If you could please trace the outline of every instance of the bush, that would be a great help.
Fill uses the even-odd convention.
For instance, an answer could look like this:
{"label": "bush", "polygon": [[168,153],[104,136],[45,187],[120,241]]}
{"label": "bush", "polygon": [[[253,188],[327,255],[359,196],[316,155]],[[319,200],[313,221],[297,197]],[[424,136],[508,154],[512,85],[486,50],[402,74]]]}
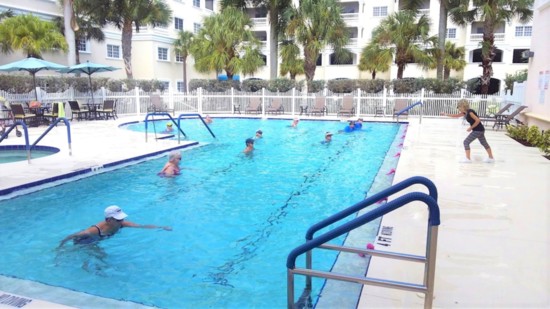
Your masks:
{"label": "bush", "polygon": [[368,93],[377,93],[383,91],[384,87],[390,84],[388,81],[379,79],[369,79],[367,80],[357,80],[357,88],[358,88]]}
{"label": "bush", "polygon": [[507,125],[506,128],[508,134],[511,138],[522,141],[527,141],[528,132],[529,132],[528,126],[524,125],[512,126],[514,125]]}
{"label": "bush", "polygon": [[215,80],[197,79],[193,79],[189,81],[189,91],[192,91],[202,87],[205,91],[218,92],[224,92],[232,88],[239,90],[241,89],[239,81],[231,80],[221,81]]}
{"label": "bush", "polygon": [[547,130],[542,132],[539,142],[537,146],[539,149],[547,158],[550,157],[550,130]]}
{"label": "bush", "polygon": [[292,80],[284,78],[279,78],[277,79],[268,81],[268,84],[267,89],[272,92],[276,92],[277,91],[282,92],[286,92],[296,87],[297,84],[295,80]]}
{"label": "bush", "polygon": [[308,93],[316,93],[322,91],[325,87],[325,81],[323,80],[312,80],[308,85]]}
{"label": "bush", "polygon": [[396,79],[391,81],[392,88],[394,92],[398,94],[403,93],[414,93],[422,89],[422,87],[421,83],[419,79],[411,78],[404,78],[402,79]]}
{"label": "bush", "polygon": [[251,79],[253,80],[246,80],[242,82],[242,89],[243,91],[252,92],[256,92],[262,89],[263,88],[268,88],[269,82],[270,81],[255,79]]}
{"label": "bush", "polygon": [[534,146],[538,146],[542,138],[542,134],[538,127],[534,125],[528,128],[527,136],[526,139],[528,143]]}
{"label": "bush", "polygon": [[334,80],[329,80],[327,83],[327,89],[335,93],[350,93],[354,91],[356,87],[356,80],[348,79],[338,79]]}

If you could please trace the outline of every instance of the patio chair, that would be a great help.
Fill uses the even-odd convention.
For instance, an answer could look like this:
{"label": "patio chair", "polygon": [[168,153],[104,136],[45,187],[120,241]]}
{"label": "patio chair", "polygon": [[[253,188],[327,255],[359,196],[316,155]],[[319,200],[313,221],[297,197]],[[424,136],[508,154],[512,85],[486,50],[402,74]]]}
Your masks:
{"label": "patio chair", "polygon": [[115,100],[105,100],[103,106],[103,108],[99,109],[96,111],[100,117],[104,117],[106,121],[107,120],[111,117],[114,121],[117,117],[118,118],[116,114],[115,107]]}
{"label": "patio chair", "polygon": [[163,112],[174,113],[174,109],[170,109],[167,105],[163,103],[163,100],[161,96],[157,94],[152,94],[154,95],[150,95],[150,104],[148,108],[148,112]]}
{"label": "patio chair", "polygon": [[324,116],[325,115],[327,111],[326,106],[326,98],[323,96],[317,96],[319,97],[315,97],[315,103],[310,112],[309,112],[311,115],[320,114]]}
{"label": "patio chair", "polygon": [[488,122],[495,122],[497,118],[498,116],[499,118],[501,114],[502,116],[504,112],[508,111],[513,104],[512,103],[508,103],[498,111],[492,116],[482,117],[480,117],[480,119],[484,125]]}
{"label": "patio chair", "polygon": [[20,120],[24,122],[25,124],[29,125],[30,123],[31,122],[36,120],[36,115],[30,114],[25,113],[23,105],[19,104],[10,104],[10,107],[15,120]]}
{"label": "patio chair", "polygon": [[408,117],[408,111],[402,111],[408,107],[408,104],[409,100],[407,99],[395,99],[393,116],[392,118],[401,116],[405,116]]}
{"label": "patio chair", "polygon": [[[78,101],[68,101],[69,105],[71,109],[71,122],[76,114],[77,118],[78,122],[79,121],[82,119],[87,119],[89,116],[89,110],[85,110],[81,109],[79,104]],[[57,106],[57,104],[54,104],[54,106]]]}
{"label": "patio chair", "polygon": [[354,113],[355,115],[355,109],[353,100],[353,96],[344,96],[342,101],[342,105],[337,113],[337,118],[341,115],[348,115],[351,117]]}
{"label": "patio chair", "polygon": [[258,114],[262,112],[261,99],[258,97],[251,97],[248,105],[245,110],[245,114],[248,113],[258,113]]}
{"label": "patio chair", "polygon": [[267,108],[266,113],[270,113],[277,114],[279,113],[284,114],[284,108],[282,104],[282,99],[280,98],[274,98],[271,103],[270,107]]}
{"label": "patio chair", "polygon": [[510,123],[515,117],[516,116],[525,109],[528,107],[523,105],[515,109],[511,114],[507,115],[503,114],[497,117],[494,126],[493,124],[493,129],[498,129],[504,127]]}
{"label": "patio chair", "polygon": [[43,115],[44,118],[49,120],[51,122],[56,121],[54,120],[58,118],[59,104],[53,104],[52,108],[51,106],[51,111],[47,112],[46,111]]}

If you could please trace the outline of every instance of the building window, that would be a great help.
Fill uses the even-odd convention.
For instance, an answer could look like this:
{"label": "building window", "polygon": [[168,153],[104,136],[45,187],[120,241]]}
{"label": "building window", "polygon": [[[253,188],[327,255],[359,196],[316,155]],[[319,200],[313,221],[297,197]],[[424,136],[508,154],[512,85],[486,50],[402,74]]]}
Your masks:
{"label": "building window", "polygon": [[513,52],[513,63],[528,63],[528,58],[525,58],[524,55],[525,52],[529,52],[529,49],[514,49]]}
{"label": "building window", "polygon": [[177,81],[177,92],[185,92],[184,82],[182,81]]}
{"label": "building window", "polygon": [[[481,63],[482,61],[482,49],[480,48],[472,51],[472,62],[477,63]],[[502,50],[498,49],[495,49],[495,55],[493,59],[493,62],[502,62],[502,58],[503,54]]]}
{"label": "building window", "polygon": [[80,52],[89,52],[88,47],[88,46],[87,42],[85,38],[80,38],[77,43],[77,50]]}
{"label": "building window", "polygon": [[180,63],[184,61],[183,57],[180,52],[177,52],[176,50],[175,55],[175,60],[176,62],[180,62]]}
{"label": "building window", "polygon": [[373,7],[373,16],[377,17],[386,16],[388,15],[387,10],[387,6],[382,6],[378,7]]}
{"label": "building window", "polygon": [[193,0],[193,6],[196,7],[200,7],[200,0]]}
{"label": "building window", "polygon": [[107,44],[107,57],[110,58],[120,59],[121,58],[120,53],[120,46],[116,45]]}
{"label": "building window", "polygon": [[322,54],[319,54],[316,62],[316,66],[321,66],[323,65],[322,60]]}
{"label": "building window", "polygon": [[447,31],[446,38],[451,39],[456,39],[456,28],[448,28]]}
{"label": "building window", "polygon": [[205,8],[212,11],[214,10],[214,0],[206,0],[205,3]]}
{"label": "building window", "polygon": [[175,17],[177,18],[174,18],[174,28],[177,30],[183,30],[183,19],[179,18]]}
{"label": "building window", "polygon": [[530,37],[532,34],[532,26],[516,26],[515,31],[515,36],[518,37]]}
{"label": "building window", "polygon": [[159,81],[160,85],[160,90],[163,91],[169,90],[170,84],[170,82],[168,81]]}
{"label": "building window", "polygon": [[168,61],[168,48],[158,47],[158,60]]}
{"label": "building window", "polygon": [[201,28],[201,24],[198,23],[194,23],[194,33],[197,34],[198,34]]}

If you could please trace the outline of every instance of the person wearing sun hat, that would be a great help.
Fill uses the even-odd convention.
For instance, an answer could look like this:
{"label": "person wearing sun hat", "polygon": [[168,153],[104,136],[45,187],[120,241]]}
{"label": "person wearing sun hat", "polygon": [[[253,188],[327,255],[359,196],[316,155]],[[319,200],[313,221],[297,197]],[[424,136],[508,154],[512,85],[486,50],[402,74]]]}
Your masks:
{"label": "person wearing sun hat", "polygon": [[332,136],[334,135],[330,132],[326,132],[325,135],[325,140],[320,143],[325,144],[327,144],[331,142],[332,140]]}
{"label": "person wearing sun hat", "polygon": [[146,225],[138,224],[125,220],[128,216],[119,206],[111,205],[104,209],[104,220],[86,229],[68,236],[63,239],[58,247],[61,247],[68,241],[72,239],[75,244],[90,244],[110,237],[116,234],[121,228],[126,227],[156,229],[161,229],[169,231],[173,229],[168,226]]}
{"label": "person wearing sun hat", "polygon": [[166,128],[164,132],[167,133],[173,132],[173,126],[171,122],[169,122],[166,124]]}

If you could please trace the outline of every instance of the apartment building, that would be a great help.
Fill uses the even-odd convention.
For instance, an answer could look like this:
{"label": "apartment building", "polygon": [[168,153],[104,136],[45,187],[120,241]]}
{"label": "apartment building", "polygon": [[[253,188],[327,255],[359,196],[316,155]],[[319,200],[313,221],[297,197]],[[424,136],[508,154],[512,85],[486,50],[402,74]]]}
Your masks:
{"label": "apartment building", "polygon": [[[171,24],[166,27],[146,27],[133,35],[133,60],[134,77],[138,79],[148,79],[155,78],[163,82],[172,90],[179,91],[183,89],[183,69],[181,57],[174,53],[172,45],[179,30],[197,32],[201,27],[202,19],[218,10],[219,2],[214,0],[166,0],[173,12]],[[371,39],[372,30],[387,16],[400,9],[400,1],[386,0],[373,1],[359,0],[341,0],[342,16],[347,24],[351,38],[347,47],[354,55],[347,64],[336,64],[332,49],[323,50],[319,58],[315,79],[352,78],[371,79],[370,72],[360,72],[357,67],[362,49]],[[509,23],[504,23],[498,26],[495,35],[495,41],[498,49],[493,65],[493,78],[501,82],[505,76],[527,68],[528,59],[523,57],[525,51],[529,50],[533,28],[531,24],[523,24],[516,20]],[[476,21],[464,27],[457,26],[448,19],[447,38],[458,46],[465,46],[467,66],[462,72],[452,72],[450,76],[465,80],[479,77],[482,73],[480,65],[481,57],[482,21]],[[120,31],[112,26],[104,29],[106,36],[105,42],[83,41],[79,46],[81,62],[88,60],[123,68],[121,37]],[[0,10],[12,9],[16,13],[31,13],[46,19],[62,15],[62,11],[56,0],[4,0],[0,5]],[[269,59],[278,55],[270,55],[270,28],[266,10],[251,7],[246,10],[254,22],[254,30],[257,36],[263,43],[262,52],[267,64],[252,76],[242,76],[243,78],[256,77],[269,79]],[[436,35],[439,19],[439,0],[427,0],[422,4],[421,13],[429,16],[432,22],[431,34]],[[404,77],[435,77],[435,70],[424,70],[413,63],[408,65],[404,73]],[[201,74],[193,70],[193,60],[190,56],[187,62],[188,78],[215,78],[217,73]],[[397,68],[394,64],[389,72],[378,72],[377,77],[385,79],[395,79],[397,74]],[[1,64],[22,58],[22,54],[14,54],[6,56],[2,55]],[[66,63],[65,55],[44,55],[48,60]],[[126,73],[120,69],[109,76],[124,78]],[[504,83],[500,83],[501,90]]]}

